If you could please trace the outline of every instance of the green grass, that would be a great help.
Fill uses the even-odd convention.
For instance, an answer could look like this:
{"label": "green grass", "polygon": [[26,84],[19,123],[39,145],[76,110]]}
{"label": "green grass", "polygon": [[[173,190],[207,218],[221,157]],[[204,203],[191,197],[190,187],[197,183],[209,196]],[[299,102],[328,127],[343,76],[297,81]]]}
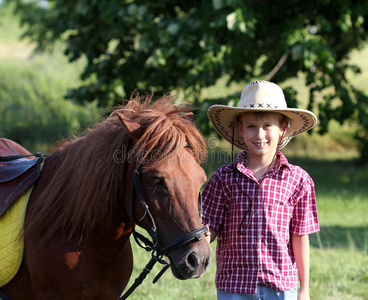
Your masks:
{"label": "green grass", "polygon": [[363,300],[368,299],[368,262],[367,253],[352,249],[330,248],[321,250],[312,247],[311,252],[311,299],[331,300],[342,299],[346,299]]}

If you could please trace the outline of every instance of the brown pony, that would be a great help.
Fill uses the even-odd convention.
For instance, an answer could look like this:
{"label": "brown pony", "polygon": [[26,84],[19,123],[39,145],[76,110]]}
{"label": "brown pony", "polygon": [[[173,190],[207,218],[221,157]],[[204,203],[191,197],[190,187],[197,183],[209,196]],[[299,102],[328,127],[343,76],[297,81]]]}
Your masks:
{"label": "brown pony", "polygon": [[[192,123],[187,107],[174,104],[174,98],[167,95],[152,103],[152,95],[141,97],[135,93],[126,106],[117,107],[110,116],[93,128],[67,142],[60,143],[50,156],[46,158],[41,175],[33,190],[27,209],[24,230],[25,251],[23,262],[17,275],[0,290],[12,300],[23,299],[119,299],[131,276],[133,259],[129,238],[132,232],[130,221],[130,198],[132,194],[134,169],[139,169],[141,194],[145,200],[157,228],[158,242],[163,248],[183,236],[202,227],[198,211],[198,197],[200,188],[207,178],[199,164],[204,158],[206,153],[205,140]],[[164,253],[168,257],[174,276],[180,279],[197,278],[204,274],[209,265],[212,250],[202,234],[195,242],[188,242]],[[133,214],[137,224],[148,230],[150,224],[141,219],[143,211],[135,192]],[[25,149],[19,152],[28,153]]]}

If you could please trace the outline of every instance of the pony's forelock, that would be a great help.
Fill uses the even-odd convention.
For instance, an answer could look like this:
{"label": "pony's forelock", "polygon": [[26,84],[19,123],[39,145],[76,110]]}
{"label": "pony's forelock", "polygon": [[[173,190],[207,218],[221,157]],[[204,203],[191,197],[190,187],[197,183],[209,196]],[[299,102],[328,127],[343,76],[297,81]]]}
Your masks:
{"label": "pony's forelock", "polygon": [[131,159],[138,159],[144,165],[148,166],[153,166],[168,157],[174,155],[182,148],[189,147],[197,163],[201,163],[206,158],[206,145],[203,137],[188,116],[188,112],[193,109],[188,103],[175,103],[176,98],[172,95],[168,94],[158,99],[151,106],[152,95],[148,95],[143,102],[140,96],[135,94],[126,107],[116,110],[113,114],[120,112],[130,119],[140,124],[145,128],[144,134],[135,143],[131,150],[130,155]]}

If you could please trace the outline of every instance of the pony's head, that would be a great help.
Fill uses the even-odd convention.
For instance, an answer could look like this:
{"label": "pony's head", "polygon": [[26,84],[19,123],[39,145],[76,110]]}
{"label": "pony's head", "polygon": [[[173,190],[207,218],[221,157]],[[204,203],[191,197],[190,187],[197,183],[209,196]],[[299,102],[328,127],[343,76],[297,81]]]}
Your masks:
{"label": "pony's head", "polygon": [[[160,246],[164,247],[185,235],[196,230],[202,226],[198,211],[198,198],[201,187],[207,178],[199,164],[206,156],[206,145],[203,137],[193,124],[188,108],[174,103],[174,99],[167,95],[153,102],[151,94],[143,98],[135,93],[125,106],[117,107],[109,117],[70,141],[61,143],[46,161],[42,172],[43,184],[37,187],[28,207],[24,233],[28,244],[41,246],[49,240],[57,238],[67,243],[82,243],[97,232],[103,232],[105,239],[111,238],[114,242],[122,236],[126,236],[131,233],[130,218],[130,200],[134,184],[133,179],[135,170],[139,168],[141,193],[148,207],[157,228],[157,235]],[[170,258],[173,271],[176,277],[183,279],[197,277],[203,274],[209,264],[212,250],[201,233],[202,240],[186,243],[179,248],[171,249],[165,253]],[[133,210],[135,223],[149,230],[145,221],[139,221],[144,213],[136,194]]]}
{"label": "pony's head", "polygon": [[[130,169],[140,173],[139,180],[139,187],[142,197],[148,207],[148,212],[140,204],[139,195],[135,195],[134,218],[138,224],[152,234],[152,225],[157,231],[158,243],[164,248],[202,226],[199,211],[200,188],[206,182],[206,174],[199,164],[205,158],[206,148],[204,139],[191,120],[191,113],[186,112],[188,108],[175,105],[172,98],[167,95],[150,105],[150,96],[143,104],[137,99],[131,99],[127,106],[115,112],[131,140],[131,147],[127,157],[130,163]],[[190,242],[168,250],[166,254],[170,260],[173,274],[180,279],[194,278],[203,275],[210,264],[211,248],[202,236],[195,243]],[[152,215],[151,219],[141,218],[147,213]]]}

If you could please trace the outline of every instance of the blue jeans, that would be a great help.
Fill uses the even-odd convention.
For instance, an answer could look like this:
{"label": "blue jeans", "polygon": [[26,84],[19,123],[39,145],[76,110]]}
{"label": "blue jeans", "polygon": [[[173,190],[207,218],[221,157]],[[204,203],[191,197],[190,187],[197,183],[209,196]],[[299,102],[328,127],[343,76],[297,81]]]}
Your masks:
{"label": "blue jeans", "polygon": [[228,293],[217,289],[217,299],[220,300],[297,300],[297,289],[296,287],[292,289],[284,291],[276,291],[261,285],[257,285],[257,294],[242,294]]}

